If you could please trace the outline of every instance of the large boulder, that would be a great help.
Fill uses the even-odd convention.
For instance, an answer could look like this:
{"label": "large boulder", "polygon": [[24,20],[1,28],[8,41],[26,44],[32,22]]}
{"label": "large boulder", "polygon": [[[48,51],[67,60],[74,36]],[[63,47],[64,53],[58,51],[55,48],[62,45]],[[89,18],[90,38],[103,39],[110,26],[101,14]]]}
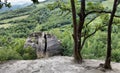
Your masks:
{"label": "large boulder", "polygon": [[54,35],[42,32],[36,32],[31,34],[30,34],[26,40],[24,47],[25,48],[29,47],[29,46],[33,48],[34,49],[35,49],[37,57],[37,58],[48,57],[58,55],[62,55],[63,50],[60,42]]}

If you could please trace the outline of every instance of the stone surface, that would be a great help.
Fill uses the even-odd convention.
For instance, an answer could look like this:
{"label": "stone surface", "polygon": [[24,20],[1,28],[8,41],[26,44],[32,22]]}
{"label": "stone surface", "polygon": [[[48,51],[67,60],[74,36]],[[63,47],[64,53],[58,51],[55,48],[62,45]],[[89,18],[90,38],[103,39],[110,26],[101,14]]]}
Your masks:
{"label": "stone surface", "polygon": [[[26,40],[24,47],[26,48],[30,46],[31,47],[35,49],[36,51],[36,53],[38,58],[44,57],[48,56],[46,57],[50,56],[61,55],[63,51],[60,41],[53,35],[51,34],[45,34],[44,32],[37,32],[30,34]],[[44,53],[45,47],[45,35],[46,35],[47,41],[47,45],[46,54]]]}
{"label": "stone surface", "polygon": [[0,65],[0,73],[120,73],[120,63],[112,63],[113,70],[111,71],[106,70],[106,71],[103,72],[102,70],[98,69],[97,68],[100,63],[103,63],[103,61],[97,60],[84,60],[86,61],[82,64],[77,64],[73,62],[73,57],[72,57],[56,56],[54,57],[46,58],[34,60],[28,60],[24,61],[26,60],[11,61],[1,64]]}

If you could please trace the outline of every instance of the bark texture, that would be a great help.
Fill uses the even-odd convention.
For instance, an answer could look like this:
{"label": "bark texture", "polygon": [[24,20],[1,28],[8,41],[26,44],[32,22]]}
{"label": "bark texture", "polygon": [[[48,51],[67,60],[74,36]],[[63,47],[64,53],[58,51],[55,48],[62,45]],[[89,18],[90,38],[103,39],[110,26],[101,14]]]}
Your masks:
{"label": "bark texture", "polygon": [[112,52],[111,43],[111,37],[112,29],[112,25],[115,13],[117,9],[117,4],[118,6],[117,2],[118,4],[118,0],[114,0],[113,9],[111,13],[111,14],[108,26],[108,32],[107,37],[108,35],[107,42],[107,54],[104,67],[106,69],[112,69],[111,66],[111,50]]}

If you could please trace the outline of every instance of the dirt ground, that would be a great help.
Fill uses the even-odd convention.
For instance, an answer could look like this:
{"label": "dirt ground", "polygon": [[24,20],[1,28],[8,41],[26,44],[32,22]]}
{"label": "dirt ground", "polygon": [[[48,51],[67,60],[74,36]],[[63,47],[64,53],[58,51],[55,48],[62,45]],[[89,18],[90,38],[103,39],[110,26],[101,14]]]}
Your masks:
{"label": "dirt ground", "polygon": [[100,63],[103,63],[103,61],[97,60],[85,60],[83,64],[76,64],[73,62],[73,58],[71,57],[60,56],[56,56],[54,57],[42,59],[32,60],[25,60],[11,61],[1,64],[0,65],[0,73],[120,73],[120,63],[112,63],[112,67],[113,69],[112,71],[106,70],[99,68],[98,67]]}

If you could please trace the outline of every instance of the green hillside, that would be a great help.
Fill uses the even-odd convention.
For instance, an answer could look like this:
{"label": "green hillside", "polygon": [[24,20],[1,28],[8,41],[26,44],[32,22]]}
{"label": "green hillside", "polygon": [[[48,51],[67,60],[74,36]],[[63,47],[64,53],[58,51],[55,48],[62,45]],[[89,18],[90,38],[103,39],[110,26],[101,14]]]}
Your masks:
{"label": "green hillside", "polygon": [[[47,2],[36,5],[33,5],[20,9],[13,11],[6,12],[2,13],[0,13],[0,53],[0,58],[1,62],[2,60],[21,59],[34,59],[36,58],[35,54],[31,55],[30,52],[34,53],[34,51],[29,48],[25,50],[23,49],[24,43],[26,38],[30,33],[39,31],[43,31],[54,34],[55,35],[60,39],[64,50],[63,54],[66,55],[71,56],[73,51],[73,47],[72,28],[72,18],[71,13],[67,14],[68,13],[67,11],[63,12],[60,8],[55,8],[54,10],[50,10],[47,6],[49,2]],[[104,28],[100,30],[93,36],[89,38],[85,44],[83,51],[82,50],[84,58],[104,59],[105,58],[106,48],[106,42],[107,30],[105,26]],[[113,61],[119,62],[120,60],[120,56],[119,58],[120,52],[120,31],[119,33],[120,29],[119,23],[118,23],[113,26],[112,40],[113,44],[112,43],[113,51]],[[105,22],[105,20],[109,15],[104,14],[97,17],[97,19],[93,22],[91,23],[89,27],[94,30],[94,27],[100,25],[108,21],[106,20]],[[104,2],[102,3],[104,7],[109,7],[109,4],[106,4],[106,2]],[[93,15],[88,17],[87,21],[89,21],[89,20]],[[118,22],[120,19],[116,18]],[[109,9],[111,9],[110,7]],[[88,30],[89,32],[89,29]]]}

